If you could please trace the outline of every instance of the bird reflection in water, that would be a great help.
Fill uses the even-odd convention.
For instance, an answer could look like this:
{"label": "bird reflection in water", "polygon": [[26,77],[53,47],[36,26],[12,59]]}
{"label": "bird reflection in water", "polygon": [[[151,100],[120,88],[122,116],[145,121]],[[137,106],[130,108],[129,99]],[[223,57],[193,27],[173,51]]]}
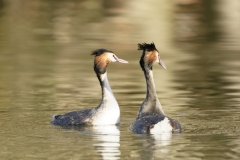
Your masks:
{"label": "bird reflection in water", "polygon": [[102,156],[104,160],[107,159],[112,159],[112,160],[116,159],[120,159],[120,153],[121,153],[119,149],[120,145],[120,133],[119,126],[111,125],[107,125],[109,126],[94,126],[93,129],[94,133],[97,133],[93,135],[93,141],[95,141],[94,145],[97,149],[98,152],[101,153]]}
{"label": "bird reflection in water", "polygon": [[68,130],[71,129],[77,130],[77,131],[79,134],[92,135],[92,142],[94,142],[93,145],[97,153],[98,152],[102,157],[102,159],[106,160],[109,159],[113,160],[120,159],[120,155],[121,153],[119,149],[120,145],[120,126],[116,125],[105,125],[93,126],[89,126],[85,125],[83,126],[79,125],[81,126],[60,126],[63,128]]}
{"label": "bird reflection in water", "polygon": [[149,160],[158,158],[163,159],[169,157],[169,154],[171,151],[169,147],[172,143],[172,139],[177,135],[170,133],[162,133],[160,134],[141,134],[137,135],[139,136],[138,138],[142,140],[142,145],[145,151],[147,152],[143,153],[145,154],[134,151],[131,152],[131,156],[134,157],[140,157],[144,159],[149,159]]}

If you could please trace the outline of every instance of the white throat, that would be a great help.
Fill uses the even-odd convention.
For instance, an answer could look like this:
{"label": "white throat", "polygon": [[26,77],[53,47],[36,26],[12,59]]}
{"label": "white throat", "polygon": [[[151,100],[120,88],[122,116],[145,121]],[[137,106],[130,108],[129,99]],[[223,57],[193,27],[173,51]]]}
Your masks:
{"label": "white throat", "polygon": [[107,74],[107,72],[106,72],[100,76],[102,83],[102,100],[100,104],[97,109],[97,114],[93,123],[95,125],[107,125],[116,124],[120,123],[120,111],[119,106],[114,96],[108,81]]}
{"label": "white throat", "polygon": [[103,90],[103,99],[110,99],[114,98],[115,100],[115,98],[111,89],[110,85],[108,81],[107,74],[107,72],[105,72],[105,73],[101,75],[102,86]]}

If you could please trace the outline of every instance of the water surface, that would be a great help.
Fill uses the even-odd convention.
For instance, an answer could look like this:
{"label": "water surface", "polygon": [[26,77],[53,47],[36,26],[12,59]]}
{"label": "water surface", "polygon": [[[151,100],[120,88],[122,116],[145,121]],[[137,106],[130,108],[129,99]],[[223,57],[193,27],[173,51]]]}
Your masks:
{"label": "water surface", "polygon": [[[239,159],[240,155],[240,115],[240,53],[239,10],[234,6],[240,6],[239,1],[231,1],[227,2],[220,0],[211,3],[201,2],[187,5],[180,0],[170,4],[167,0],[157,1],[150,2],[90,1],[27,1],[1,2],[0,23],[0,148],[0,159],[180,159]],[[161,58],[168,67],[167,71],[156,64],[153,69],[158,96],[167,115],[179,121],[184,126],[181,134],[140,135],[131,133],[128,128],[136,117],[139,107],[145,96],[145,81],[139,63],[141,52],[137,50],[137,43],[148,42],[154,41],[161,54]],[[119,58],[127,60],[130,64],[111,63],[108,68],[108,76],[110,84],[121,109],[121,126],[58,127],[50,124],[52,115],[81,109],[92,108],[98,105],[101,99],[101,90],[93,69],[93,57],[90,52],[101,47],[113,50]]]}

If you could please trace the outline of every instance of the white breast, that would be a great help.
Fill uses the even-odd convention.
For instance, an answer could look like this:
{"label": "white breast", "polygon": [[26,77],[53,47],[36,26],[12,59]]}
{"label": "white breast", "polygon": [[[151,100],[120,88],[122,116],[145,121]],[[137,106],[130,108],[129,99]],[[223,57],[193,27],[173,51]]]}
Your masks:
{"label": "white breast", "polygon": [[99,112],[94,119],[93,124],[94,125],[112,125],[119,124],[120,122],[120,110],[118,105],[115,101],[115,103],[111,102],[109,102],[107,103],[108,107],[107,107],[101,111],[99,111]]}
{"label": "white breast", "polygon": [[101,107],[98,109],[96,117],[94,117],[93,125],[110,125],[119,124],[120,122],[120,110],[117,101],[114,96],[110,86],[108,82],[107,75],[107,73],[106,73],[102,75],[103,87],[103,93],[104,93],[102,98]]}
{"label": "white breast", "polygon": [[172,128],[173,129],[168,118],[166,116],[163,120],[154,125],[154,126],[151,130],[150,128],[150,132],[151,134],[162,133],[172,132]]}

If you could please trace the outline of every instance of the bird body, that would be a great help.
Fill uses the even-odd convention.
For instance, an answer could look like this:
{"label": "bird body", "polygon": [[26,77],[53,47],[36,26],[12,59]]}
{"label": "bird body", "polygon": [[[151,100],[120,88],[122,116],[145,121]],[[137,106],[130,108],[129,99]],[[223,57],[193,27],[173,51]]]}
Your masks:
{"label": "bird body", "polygon": [[143,50],[143,52],[140,61],[140,65],[144,73],[144,74],[146,81],[146,97],[140,107],[136,120],[131,124],[130,129],[131,130],[136,133],[142,134],[143,133],[163,133],[167,132],[172,133],[180,133],[181,131],[181,126],[179,122],[166,116],[164,112],[160,102],[157,96],[156,90],[154,82],[152,69],[153,67],[153,63],[157,62],[161,66],[166,69],[166,65],[161,61],[159,52],[156,48],[154,43],[148,44],[144,43],[142,44],[138,44],[138,50]]}
{"label": "bird body", "polygon": [[95,108],[76,111],[69,112],[65,114],[60,115],[56,115],[52,117],[52,124],[55,125],[112,125],[119,124],[120,122],[120,111],[118,103],[111,89],[110,85],[108,81],[106,68],[110,62],[112,62],[129,63],[126,61],[118,58],[113,52],[106,49],[98,49],[93,52],[92,55],[95,55],[94,64],[94,70],[100,83],[100,84],[102,91],[102,99],[99,105]]}

